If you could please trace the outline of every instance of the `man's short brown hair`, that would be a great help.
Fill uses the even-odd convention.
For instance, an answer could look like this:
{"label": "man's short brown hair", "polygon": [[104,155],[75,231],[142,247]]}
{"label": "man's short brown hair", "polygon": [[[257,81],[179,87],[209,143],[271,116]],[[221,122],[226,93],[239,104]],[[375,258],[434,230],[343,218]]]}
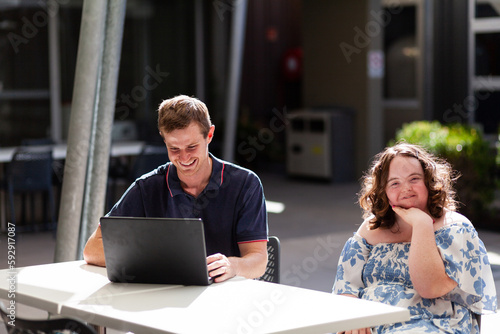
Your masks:
{"label": "man's short brown hair", "polygon": [[175,130],[187,128],[194,120],[200,127],[202,134],[206,138],[212,125],[207,107],[203,102],[196,98],[183,95],[179,95],[163,101],[160,105],[158,111],[158,128],[160,132],[170,133]]}

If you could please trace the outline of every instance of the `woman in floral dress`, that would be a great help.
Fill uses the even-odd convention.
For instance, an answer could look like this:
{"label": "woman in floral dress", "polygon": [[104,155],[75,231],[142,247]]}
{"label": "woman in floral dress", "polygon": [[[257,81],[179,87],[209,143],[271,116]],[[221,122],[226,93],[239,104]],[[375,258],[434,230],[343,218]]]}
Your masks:
{"label": "woman in floral dress", "polygon": [[346,333],[480,333],[476,315],[496,311],[497,304],[495,287],[485,247],[473,226],[467,218],[455,211],[457,206],[453,184],[455,177],[449,164],[435,157],[418,145],[400,143],[387,148],[376,156],[373,165],[363,178],[362,189],[359,195],[359,202],[364,212],[364,221],[358,230],[346,243],[340,257],[333,292],[410,309],[411,319],[407,322],[390,324],[373,328],[355,329]]}

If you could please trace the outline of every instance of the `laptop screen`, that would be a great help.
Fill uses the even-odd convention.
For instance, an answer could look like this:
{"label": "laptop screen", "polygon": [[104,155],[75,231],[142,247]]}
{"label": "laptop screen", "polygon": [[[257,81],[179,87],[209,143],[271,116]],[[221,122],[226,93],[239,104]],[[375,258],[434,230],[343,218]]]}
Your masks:
{"label": "laptop screen", "polygon": [[108,278],[113,282],[134,283],[148,283],[194,285],[207,285],[211,283],[207,271],[205,242],[203,224],[202,219],[184,218],[160,218],[118,217],[114,216],[100,218],[106,265]]}

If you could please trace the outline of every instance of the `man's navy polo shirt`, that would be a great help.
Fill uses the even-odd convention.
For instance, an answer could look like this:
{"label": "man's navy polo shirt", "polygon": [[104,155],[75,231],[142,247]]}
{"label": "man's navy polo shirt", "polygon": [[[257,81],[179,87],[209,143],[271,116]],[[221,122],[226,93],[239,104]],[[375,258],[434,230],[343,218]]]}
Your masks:
{"label": "man's navy polo shirt", "polygon": [[267,240],[267,213],[265,203],[265,199],[261,182],[257,175],[252,171],[216,158],[210,153],[213,162],[212,173],[209,183],[197,198],[185,193],[181,187],[175,166],[170,162],[140,177],[130,186],[108,214],[108,216],[149,217],[202,218],[204,225],[207,255],[221,253],[227,256],[240,256],[238,243]]}

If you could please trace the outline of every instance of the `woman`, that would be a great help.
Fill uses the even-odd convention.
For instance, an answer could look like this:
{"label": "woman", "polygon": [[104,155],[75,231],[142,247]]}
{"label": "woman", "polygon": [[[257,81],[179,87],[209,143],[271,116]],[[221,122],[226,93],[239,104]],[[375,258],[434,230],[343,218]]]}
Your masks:
{"label": "woman", "polygon": [[[371,329],[375,333],[479,333],[478,323],[474,315],[496,310],[497,304],[495,287],[485,247],[470,221],[456,211],[455,192],[452,185],[455,180],[449,164],[435,157],[417,145],[400,143],[378,154],[371,168],[362,179],[362,190],[359,195],[359,202],[364,212],[364,221],[356,233],[347,241],[340,258],[333,292],[402,307],[409,308],[411,321],[381,326]],[[361,329],[345,333],[370,333],[370,329]]]}

